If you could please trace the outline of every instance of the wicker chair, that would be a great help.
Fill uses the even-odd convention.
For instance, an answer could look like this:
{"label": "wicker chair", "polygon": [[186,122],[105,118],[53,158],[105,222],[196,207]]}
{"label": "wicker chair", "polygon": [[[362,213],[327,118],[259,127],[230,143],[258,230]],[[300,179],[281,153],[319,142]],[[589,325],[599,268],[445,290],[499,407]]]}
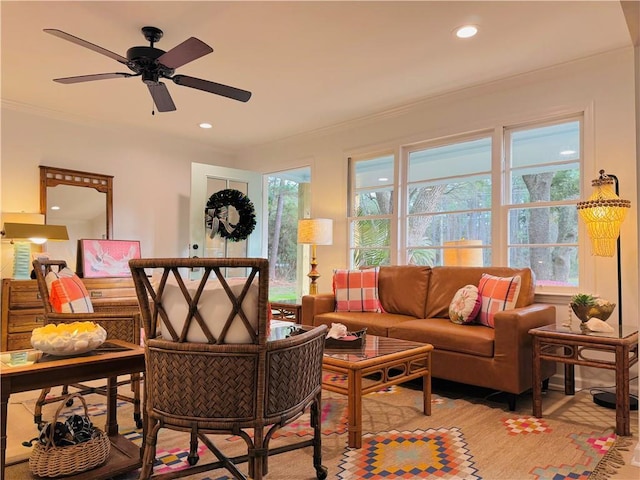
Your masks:
{"label": "wicker chair", "polygon": [[[110,306],[107,311],[96,311],[92,313],[57,313],[53,311],[45,278],[46,274],[52,271],[58,271],[68,266],[64,260],[34,260],[33,265],[39,292],[43,302],[45,324],[71,323],[77,321],[90,321],[100,325],[107,331],[107,339],[117,339],[140,345],[141,324],[139,311],[133,313],[130,308],[126,309]],[[59,402],[67,396],[69,386],[79,390],[79,394],[84,395],[92,393],[107,395],[106,385],[92,387],[82,384],[74,384],[70,385],[64,385],[61,396],[46,398],[52,388],[43,389],[36,403],[34,411],[34,422],[40,425],[42,421],[42,407],[46,404]],[[131,383],[132,395],[126,395],[118,392],[117,399],[132,403],[134,407],[134,420],[138,428],[142,428],[143,424],[141,414],[141,377],[140,373],[132,374],[130,378],[117,382],[118,387]]]}
{"label": "wicker chair", "polygon": [[[144,400],[146,432],[141,479],[152,477],[159,429],[164,428],[190,433],[189,468],[168,474],[172,478],[224,467],[237,479],[248,478],[236,467],[238,463],[248,462],[248,476],[258,480],[268,473],[268,456],[300,448],[313,446],[313,465],[318,479],[325,479],[328,471],[321,463],[321,444],[320,421],[322,360],[326,326],[280,340],[268,341],[268,260],[254,258],[184,258],[180,259],[136,259],[129,262],[138,295],[145,332],[146,375]],[[314,438],[271,448],[270,443],[274,432],[301,416],[309,408]],[[238,435],[246,442],[248,454],[230,458],[216,446],[208,434]],[[217,460],[198,466],[198,440],[216,456]],[[204,308],[205,300],[213,286],[219,295],[214,306]],[[194,269],[204,272],[201,280],[185,281],[182,275]],[[207,338],[197,342],[188,340],[190,327]],[[185,305],[181,314],[172,309],[176,294]],[[147,274],[150,269],[161,269],[156,282],[151,282]],[[236,343],[239,330],[244,337],[243,343]],[[243,277],[230,278],[231,271]],[[213,308],[220,308],[211,320]],[[170,302],[170,289],[175,293]]]}

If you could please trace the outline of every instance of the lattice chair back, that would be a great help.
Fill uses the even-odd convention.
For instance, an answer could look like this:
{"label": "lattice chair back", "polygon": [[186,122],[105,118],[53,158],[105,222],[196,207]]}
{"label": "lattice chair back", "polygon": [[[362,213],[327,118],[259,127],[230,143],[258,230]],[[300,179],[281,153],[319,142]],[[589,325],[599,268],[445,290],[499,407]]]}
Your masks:
{"label": "lattice chair back", "polygon": [[[107,335],[107,340],[112,339],[122,340],[136,345],[140,345],[140,313],[128,306],[111,305],[108,311],[94,311],[90,296],[82,280],[69,268],[64,260],[43,260],[33,260],[33,265],[39,292],[43,303],[45,324],[54,324],[80,322],[93,322],[103,327]],[[43,389],[36,403],[33,422],[40,424],[42,420],[42,406],[50,403],[58,402],[67,395],[69,386],[76,388],[81,395],[92,393],[106,395],[106,386],[90,386],[82,384],[63,385],[62,396],[47,397],[51,389],[47,388]],[[118,399],[132,403],[134,407],[134,420],[137,427],[142,428],[142,418],[140,410],[140,374],[136,373],[126,379],[116,382],[116,387],[131,384],[131,395],[119,393]],[[51,276],[48,286],[47,276]]]}
{"label": "lattice chair back", "polygon": [[[130,306],[120,307],[112,305],[107,309],[94,308],[89,294],[81,279],[72,271],[68,268],[65,260],[33,260],[33,265],[39,293],[43,301],[43,307],[45,311],[44,323],[68,323],[78,321],[91,321],[99,324],[106,330],[108,339],[117,339],[136,344],[140,344],[140,315],[138,311],[132,311]],[[84,297],[74,306],[73,299],[53,300],[59,306],[62,302],[62,310],[57,311],[53,308],[49,285],[47,283],[47,276],[50,272],[67,277],[67,279],[84,289]]]}
{"label": "lattice chair back", "polygon": [[40,260],[34,260],[33,265],[36,279],[40,296],[43,300],[43,306],[46,314],[54,313],[50,301],[49,293],[45,278],[50,271],[59,272],[65,268],[67,268],[67,263],[63,260],[54,260],[42,259]]}
{"label": "lattice chair back", "polygon": [[[186,417],[219,419],[228,418],[230,423],[254,418],[259,407],[253,391],[264,391],[264,368],[268,323],[268,263],[266,259],[140,259],[129,262],[141,307],[147,354],[147,372],[149,402],[153,409],[166,415],[175,415],[174,421]],[[246,268],[246,276],[235,278],[225,278],[225,270],[231,268]],[[201,279],[192,281],[185,277],[192,268],[199,268],[202,272]],[[155,283],[146,275],[145,269],[161,269]]]}
{"label": "lattice chair back", "polygon": [[[286,339],[269,341],[268,260],[259,258],[176,258],[172,259],[134,259],[129,262],[140,305],[145,333],[146,374],[145,409],[149,425],[140,478],[149,478],[153,471],[157,435],[160,427],[191,432],[189,463],[194,466],[198,459],[197,450],[198,438],[221,460],[206,465],[210,468],[226,467],[237,478],[246,478],[235,466],[235,459],[227,459],[204,433],[227,433],[240,436],[247,444],[249,454],[242,459],[249,462],[249,476],[259,480],[266,473],[269,441],[274,431],[297,418],[308,408],[312,409],[314,440],[292,445],[286,449],[314,446],[314,464],[318,478],[326,478],[326,470],[321,464],[320,424],[319,419],[322,359],[326,325]],[[202,274],[198,280],[188,280],[187,276],[194,268]],[[198,472],[204,471],[206,466],[197,466]],[[190,474],[186,468],[179,476]],[[230,277],[240,271],[242,277]],[[265,436],[264,427],[271,428]],[[242,429],[252,429],[250,435]]]}

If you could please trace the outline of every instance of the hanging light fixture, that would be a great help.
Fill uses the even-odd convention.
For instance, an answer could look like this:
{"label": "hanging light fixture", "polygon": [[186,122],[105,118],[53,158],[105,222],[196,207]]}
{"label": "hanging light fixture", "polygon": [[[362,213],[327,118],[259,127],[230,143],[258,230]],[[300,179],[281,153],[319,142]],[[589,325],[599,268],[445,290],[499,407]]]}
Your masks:
{"label": "hanging light fixture", "polygon": [[629,200],[620,199],[618,195],[618,183],[616,175],[607,175],[604,170],[600,170],[600,177],[592,181],[592,185],[595,189],[587,201],[578,202],[577,206],[578,212],[586,224],[588,233],[591,240],[591,247],[592,255],[613,257],[617,250],[615,242],[619,239],[620,227],[631,204]]}

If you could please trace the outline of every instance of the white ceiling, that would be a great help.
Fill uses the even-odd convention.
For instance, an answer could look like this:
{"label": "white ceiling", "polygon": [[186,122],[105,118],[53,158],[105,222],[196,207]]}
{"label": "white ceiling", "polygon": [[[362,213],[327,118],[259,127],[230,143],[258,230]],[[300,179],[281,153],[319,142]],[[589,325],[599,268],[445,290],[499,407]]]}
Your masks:
{"label": "white ceiling", "polygon": [[[299,134],[372,114],[438,94],[632,45],[619,1],[517,2],[452,1],[326,2],[106,1],[39,2],[1,1],[1,80],[3,104],[13,107],[42,110],[44,114],[61,115],[75,120],[122,124],[184,136],[230,151]],[[165,81],[178,111],[152,114],[152,99],[140,78],[113,79],[66,85],[53,82],[52,78],[127,71],[126,67],[105,56],[43,32],[44,27],[59,29],[124,56],[129,47],[148,44],[139,29],[147,24],[164,30],[164,36],[155,46],[167,51],[193,35],[213,47],[214,52],[177,69],[176,72],[249,90],[254,94],[246,104]],[[451,32],[463,23],[475,23],[481,28],[475,39],[459,40]],[[215,128],[205,131],[196,126],[206,120]]]}

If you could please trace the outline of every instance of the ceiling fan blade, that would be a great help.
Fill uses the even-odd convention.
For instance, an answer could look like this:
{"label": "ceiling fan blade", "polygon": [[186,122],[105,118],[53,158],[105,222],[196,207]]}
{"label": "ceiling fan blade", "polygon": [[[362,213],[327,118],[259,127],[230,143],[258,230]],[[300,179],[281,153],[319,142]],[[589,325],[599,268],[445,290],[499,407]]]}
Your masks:
{"label": "ceiling fan blade", "polygon": [[191,37],[170,50],[166,52],[157,59],[158,62],[171,69],[175,69],[183,65],[199,58],[214,51],[213,48],[198,39],[194,37]]}
{"label": "ceiling fan blade", "polygon": [[119,73],[109,73],[86,75],[69,77],[61,78],[54,79],[53,81],[64,84],[70,84],[91,81],[107,79],[118,78],[125,78],[129,77],[136,76],[131,74],[125,73]]}
{"label": "ceiling fan blade", "polygon": [[251,97],[252,93],[248,91],[225,85],[205,80],[183,75],[176,75],[170,78],[176,84],[193,88],[227,97],[236,100],[243,102],[247,102]]}
{"label": "ceiling fan blade", "polygon": [[151,95],[157,108],[159,112],[175,111],[176,109],[175,105],[167,88],[165,84],[161,82],[157,84],[147,84]]}
{"label": "ceiling fan blade", "polygon": [[45,32],[84,47],[99,53],[107,56],[123,64],[128,64],[128,59],[120,55],[115,53],[89,42],[57,29],[44,29],[44,33]]}

